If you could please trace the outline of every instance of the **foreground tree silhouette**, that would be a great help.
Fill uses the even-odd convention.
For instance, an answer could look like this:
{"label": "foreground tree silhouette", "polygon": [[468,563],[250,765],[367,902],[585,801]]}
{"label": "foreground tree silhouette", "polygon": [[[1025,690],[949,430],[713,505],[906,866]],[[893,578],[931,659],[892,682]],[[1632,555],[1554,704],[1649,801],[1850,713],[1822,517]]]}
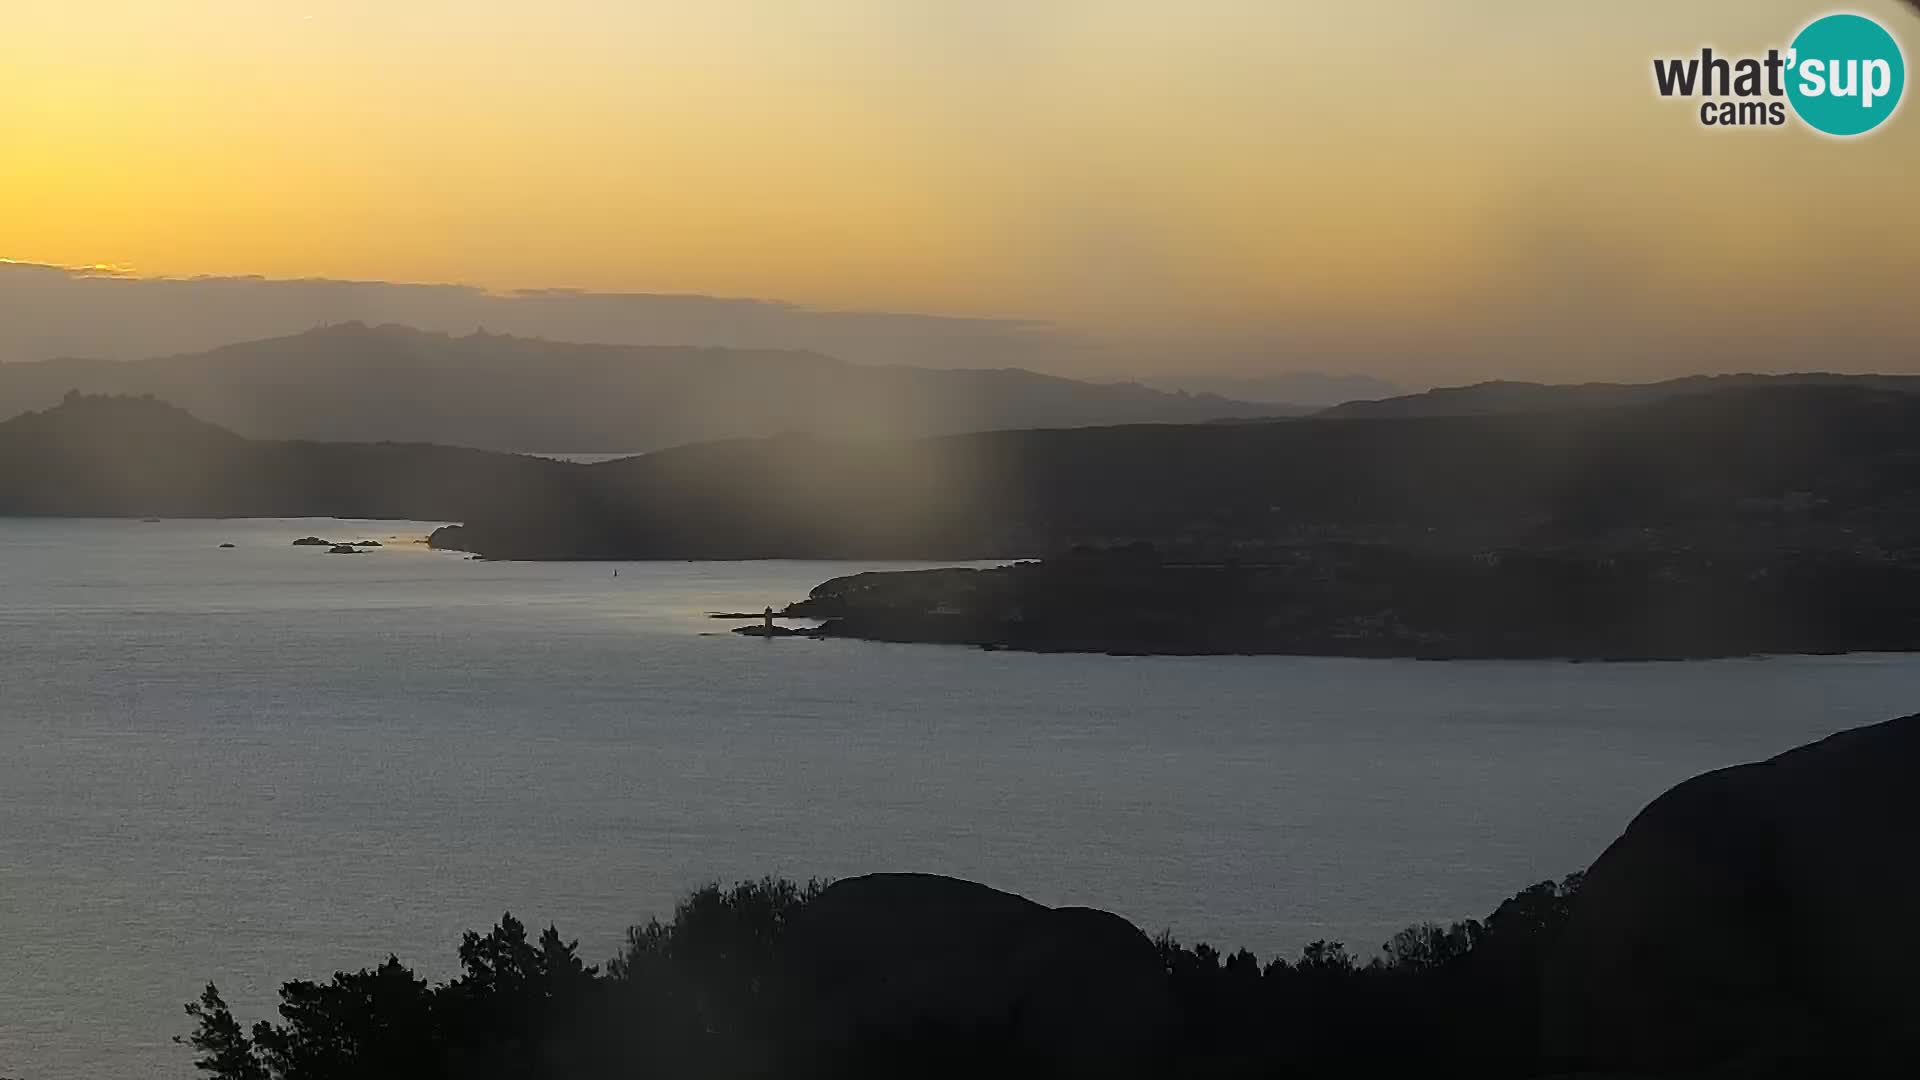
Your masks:
{"label": "foreground tree silhouette", "polygon": [[377,1078],[425,1077],[437,1073],[445,1038],[436,1019],[434,996],[427,983],[391,955],[379,968],[337,974],[327,983],[296,981],[283,985],[279,1010],[286,1021],[278,1026],[262,1022],[254,1026],[253,1039],[270,1074],[283,1080],[310,1080],[354,1076]]}
{"label": "foreground tree silhouette", "polygon": [[688,1068],[700,1075],[733,1075],[766,1071],[780,1036],[783,985],[780,945],[792,920],[826,889],[828,882],[813,878],[804,884],[768,877],[723,888],[716,883],[699,889],[677,904],[669,923],[655,918],[629,929],[625,948],[607,966],[612,1007],[621,1017],[646,1019],[631,1032],[649,1032],[649,1046],[631,1046],[621,1055],[626,1061],[644,1060],[669,1069]]}
{"label": "foreground tree silhouette", "polygon": [[[824,891],[825,883],[764,879],[696,890],[677,905],[671,917],[631,928],[624,949],[600,973],[551,925],[535,939],[510,912],[485,934],[467,932],[459,944],[460,976],[433,986],[392,957],[376,968],[282,986],[278,1021],[243,1029],[212,984],[186,1010],[197,1026],[182,1042],[196,1050],[195,1068],[211,1080],[608,1080],[630,1077],[671,1078],[977,1076],[1005,1074],[1011,1048],[993,1043],[994,1034],[922,1030],[854,1046],[850,1060],[808,1058],[807,1011],[789,994],[784,945],[790,924]],[[1578,874],[1560,883],[1544,882],[1511,897],[1484,921],[1409,926],[1364,963],[1339,942],[1315,941],[1294,958],[1262,962],[1245,949],[1227,955],[1203,942],[1187,948],[1165,933],[1156,942],[1176,1012],[1172,1072],[1183,1077],[1442,1075],[1531,1077],[1542,1068],[1536,1045],[1539,963],[1560,932],[1581,883]],[[891,960],[904,968],[919,961],[904,954]]]}
{"label": "foreground tree silhouette", "polygon": [[252,1043],[213,984],[209,982],[197,1001],[185,1005],[185,1011],[196,1023],[195,1032],[184,1038],[176,1036],[174,1042],[188,1044],[200,1055],[193,1063],[196,1068],[216,1080],[267,1080],[268,1072],[256,1055]]}
{"label": "foreground tree silhouette", "polygon": [[577,945],[550,926],[532,941],[523,922],[507,912],[486,934],[466,932],[457,950],[462,974],[443,984],[432,986],[392,956],[377,968],[337,974],[328,982],[293,981],[280,989],[280,1023],[258,1022],[249,1037],[212,984],[186,1011],[197,1027],[181,1041],[199,1052],[194,1067],[212,1080],[433,1080],[534,1080],[634,1075],[723,1076],[767,1071],[779,1017],[779,944],[791,919],[826,886],[766,878],[725,888],[709,884],[679,903],[669,923],[654,919],[629,931],[627,945],[603,974],[580,959]]}

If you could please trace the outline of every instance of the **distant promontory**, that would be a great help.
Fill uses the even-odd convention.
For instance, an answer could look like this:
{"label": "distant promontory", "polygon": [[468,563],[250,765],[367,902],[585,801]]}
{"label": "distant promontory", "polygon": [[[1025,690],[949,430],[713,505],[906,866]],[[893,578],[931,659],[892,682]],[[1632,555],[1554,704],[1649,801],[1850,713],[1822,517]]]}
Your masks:
{"label": "distant promontory", "polygon": [[0,423],[0,514],[381,517],[458,522],[433,534],[432,545],[495,559],[1041,560],[1002,571],[852,579],[821,590],[801,607],[844,636],[1026,648],[1135,652],[1297,652],[1400,656],[1671,657],[1919,648],[1910,615],[1920,604],[1920,395],[1882,385],[1774,380],[1689,391],[1638,404],[1485,415],[1392,417],[1008,431],[908,440],[823,439],[798,435],[704,443],[591,465],[422,444],[281,442],[244,439],[155,399],[70,394],[58,407]]}
{"label": "distant promontory", "polygon": [[1259,562],[1185,562],[1161,557],[1150,549],[1090,552],[994,568],[872,572],[831,579],[783,611],[783,617],[821,620],[816,636],[963,645],[1031,651],[1177,655],[1276,654],[1442,659],[1695,659],[1755,654],[1920,650],[1920,562],[1816,551],[1706,555],[1687,551],[1589,552],[1573,549],[1447,554],[1385,545],[1301,545],[1277,559]]}

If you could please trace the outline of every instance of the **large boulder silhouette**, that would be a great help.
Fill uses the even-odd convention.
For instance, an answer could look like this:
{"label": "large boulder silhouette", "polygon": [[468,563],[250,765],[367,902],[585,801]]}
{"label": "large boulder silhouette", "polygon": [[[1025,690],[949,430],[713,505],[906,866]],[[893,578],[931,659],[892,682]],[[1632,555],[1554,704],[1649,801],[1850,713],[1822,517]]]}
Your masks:
{"label": "large boulder silhouette", "polygon": [[1157,948],[1138,928],[1114,914],[1086,908],[1053,908],[973,882],[924,874],[877,874],[835,882],[804,911],[790,930],[788,950],[808,1043],[807,1056],[823,1073],[882,1073],[908,1065],[919,1075],[1019,1068],[1057,1075],[1113,1077],[1145,1074],[1157,1064],[1173,1019],[1166,972]]}
{"label": "large boulder silhouette", "polygon": [[1920,865],[1913,846],[1920,835],[1920,715],[1844,732],[1762,762],[1711,772],[1682,783],[1650,804],[1594,865],[1545,971],[1542,1024],[1545,1053],[1565,1064],[1662,1072],[1718,1065],[1742,1075],[1792,1075],[1801,1063],[1851,1057],[1863,1063],[1894,1061],[1920,1047],[1920,986],[1907,961],[1915,915],[1920,913]]}

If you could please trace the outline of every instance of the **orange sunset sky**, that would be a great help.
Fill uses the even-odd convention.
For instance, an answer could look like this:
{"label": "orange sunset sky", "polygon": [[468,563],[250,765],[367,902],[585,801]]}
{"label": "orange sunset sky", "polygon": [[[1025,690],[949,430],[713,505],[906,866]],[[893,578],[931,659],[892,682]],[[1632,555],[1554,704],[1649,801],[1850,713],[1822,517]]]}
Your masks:
{"label": "orange sunset sky", "polygon": [[[1920,120],[1910,103],[1878,134],[1845,142],[1789,130],[1704,131],[1689,106],[1652,93],[1651,57],[1779,46],[1824,6],[1771,0],[1217,2],[809,0],[791,3],[369,0],[15,0],[0,18],[0,257],[67,266],[110,264],[144,276],[253,274],[770,297],[812,306],[1036,318],[1115,339],[1237,338],[1373,344],[1322,366],[1417,367],[1420,343],[1441,340],[1454,367],[1476,374],[1626,375],[1706,349],[1731,356],[1791,337],[1798,357],[1825,341],[1892,369],[1920,337]],[[1862,0],[1852,8],[1880,19],[1915,52],[1920,16],[1892,0]]]}

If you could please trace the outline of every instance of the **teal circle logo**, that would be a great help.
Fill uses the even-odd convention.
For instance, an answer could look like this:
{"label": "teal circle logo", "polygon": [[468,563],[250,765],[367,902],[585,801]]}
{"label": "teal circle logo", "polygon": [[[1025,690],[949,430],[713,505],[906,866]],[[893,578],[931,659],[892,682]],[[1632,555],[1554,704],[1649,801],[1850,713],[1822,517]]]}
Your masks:
{"label": "teal circle logo", "polygon": [[1800,31],[1791,44],[1787,93],[1793,108],[1802,120],[1820,132],[1841,137],[1860,135],[1877,128],[1895,112],[1903,94],[1906,73],[1903,53],[1894,37],[1875,20],[1855,14],[1834,14],[1817,19]]}

